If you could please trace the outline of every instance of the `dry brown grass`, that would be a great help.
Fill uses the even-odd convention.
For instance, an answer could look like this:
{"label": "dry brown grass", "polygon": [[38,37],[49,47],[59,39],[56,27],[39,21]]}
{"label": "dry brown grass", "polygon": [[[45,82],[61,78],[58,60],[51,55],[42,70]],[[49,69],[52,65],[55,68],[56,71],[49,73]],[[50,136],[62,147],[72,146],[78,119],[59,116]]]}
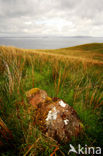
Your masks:
{"label": "dry brown grass", "polygon": [[[50,154],[54,154],[53,150],[57,150],[57,146],[54,140],[52,144],[51,138],[47,138],[40,133],[37,136],[37,131],[39,132],[35,126],[32,126],[32,123],[28,123],[28,121],[33,121],[33,115],[32,108],[29,108],[27,103],[25,101],[25,92],[29,89],[35,87],[39,87],[46,90],[50,95],[53,90],[53,96],[59,97],[63,97],[65,101],[73,106],[77,110],[79,115],[86,125],[93,128],[94,124],[96,128],[96,124],[92,123],[95,122],[94,115],[92,120],[91,118],[91,114],[88,113],[88,108],[93,108],[93,111],[98,110],[103,104],[103,94],[102,90],[103,82],[102,76],[103,64],[102,58],[103,54],[99,53],[88,50],[88,51],[81,49],[71,49],[47,50],[35,50],[19,49],[14,47],[10,47],[0,46],[0,72],[1,80],[0,85],[1,85],[5,88],[5,87],[9,90],[6,94],[6,90],[4,90],[3,98],[0,94],[0,102],[5,103],[6,107],[3,103],[0,107],[4,110],[3,107],[8,109],[8,113],[3,112],[3,116],[9,114],[7,120],[9,122],[12,120],[16,120],[15,124],[17,129],[21,125],[20,129],[23,133],[23,137],[22,141],[23,147],[19,147],[24,155],[28,155],[30,153],[36,155],[35,153],[41,150],[42,152],[45,148],[50,149],[55,145],[55,147]],[[7,103],[5,96],[9,97],[15,97],[15,101],[12,102],[11,98]],[[10,108],[9,110],[6,106],[9,105],[14,111],[14,113],[9,113]],[[25,128],[25,124],[26,118],[32,117],[32,119],[27,119],[28,128],[29,129]],[[3,75],[6,79],[7,80],[2,80]],[[18,118],[14,119],[15,112],[17,117]],[[83,113],[87,110],[86,115]],[[13,103],[15,107],[12,108]],[[31,140],[31,135],[32,137],[33,140]],[[93,57],[97,57],[96,59]],[[18,99],[20,100],[18,103]]]}

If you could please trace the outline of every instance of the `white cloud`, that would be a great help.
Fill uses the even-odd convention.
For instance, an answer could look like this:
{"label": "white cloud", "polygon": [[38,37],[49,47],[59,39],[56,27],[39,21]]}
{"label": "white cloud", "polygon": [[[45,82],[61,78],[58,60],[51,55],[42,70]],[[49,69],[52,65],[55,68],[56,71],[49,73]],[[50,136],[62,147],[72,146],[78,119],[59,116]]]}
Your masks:
{"label": "white cloud", "polygon": [[9,35],[15,34],[19,34],[36,35],[64,35],[68,36],[83,35],[100,36],[103,36],[103,8],[103,0],[91,0],[93,1],[87,0],[28,0],[14,0],[0,0],[0,35],[5,35],[9,33]]}

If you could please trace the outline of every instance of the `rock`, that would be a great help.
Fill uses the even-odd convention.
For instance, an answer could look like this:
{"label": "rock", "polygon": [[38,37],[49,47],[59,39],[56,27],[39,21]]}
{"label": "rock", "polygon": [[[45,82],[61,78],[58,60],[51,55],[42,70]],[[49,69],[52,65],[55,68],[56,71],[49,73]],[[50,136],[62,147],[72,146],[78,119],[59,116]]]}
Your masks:
{"label": "rock", "polygon": [[77,114],[74,109],[62,100],[57,98],[52,99],[49,97],[48,96],[46,92],[42,90],[36,88],[35,90],[35,88],[26,93],[28,100],[29,104],[33,104],[32,105],[35,110],[35,116],[34,123],[39,126],[39,127],[47,136],[51,137],[60,142],[62,142],[61,141],[65,143],[69,141],[70,141],[71,137],[75,137],[79,135],[83,128],[83,125],[79,119],[79,118],[77,115]]}
{"label": "rock", "polygon": [[36,108],[37,108],[39,103],[44,103],[46,98],[47,98],[47,93],[43,90],[41,90],[37,88],[34,88],[32,89],[27,92],[26,91],[26,95],[28,99],[30,104],[34,106]]}

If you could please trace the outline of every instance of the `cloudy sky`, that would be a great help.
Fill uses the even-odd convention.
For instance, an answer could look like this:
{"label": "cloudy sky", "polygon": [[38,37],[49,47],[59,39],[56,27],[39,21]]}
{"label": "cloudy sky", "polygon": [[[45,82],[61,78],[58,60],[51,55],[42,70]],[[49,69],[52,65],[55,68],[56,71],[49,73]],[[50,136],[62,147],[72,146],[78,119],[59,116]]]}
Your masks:
{"label": "cloudy sky", "polygon": [[42,35],[48,35],[77,36],[103,36],[103,0],[0,0],[0,36],[16,36],[21,35],[19,36],[27,35],[25,36]]}

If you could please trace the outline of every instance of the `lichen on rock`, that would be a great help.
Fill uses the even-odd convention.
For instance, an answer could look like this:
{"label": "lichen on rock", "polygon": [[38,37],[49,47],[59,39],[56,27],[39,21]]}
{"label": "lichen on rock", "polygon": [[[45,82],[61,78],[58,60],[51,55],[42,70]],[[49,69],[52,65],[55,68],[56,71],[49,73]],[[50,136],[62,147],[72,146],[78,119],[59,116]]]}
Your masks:
{"label": "lichen on rock", "polygon": [[59,103],[61,107],[65,107],[66,105],[66,103],[65,103],[61,100],[60,99]]}
{"label": "lichen on rock", "polygon": [[26,92],[26,97],[29,98],[33,95],[34,95],[41,90],[38,88],[32,88],[32,89]]}
{"label": "lichen on rock", "polygon": [[64,121],[65,125],[68,125],[69,121],[70,120],[66,119]]}
{"label": "lichen on rock", "polygon": [[53,109],[49,111],[47,116],[46,121],[49,121],[56,120],[57,116],[57,112],[56,107],[53,107]]}
{"label": "lichen on rock", "polygon": [[26,94],[28,99],[29,104],[31,104],[35,110],[34,123],[39,126],[39,127],[42,131],[44,133],[48,136],[51,137],[56,140],[61,142],[61,141],[65,143],[69,141],[70,141],[71,138],[74,137],[78,136],[83,129],[83,125],[80,120],[75,111],[70,105],[66,103],[61,99],[56,98],[52,99],[53,98],[48,97],[47,93],[43,90],[42,90],[35,88],[31,90]]}

